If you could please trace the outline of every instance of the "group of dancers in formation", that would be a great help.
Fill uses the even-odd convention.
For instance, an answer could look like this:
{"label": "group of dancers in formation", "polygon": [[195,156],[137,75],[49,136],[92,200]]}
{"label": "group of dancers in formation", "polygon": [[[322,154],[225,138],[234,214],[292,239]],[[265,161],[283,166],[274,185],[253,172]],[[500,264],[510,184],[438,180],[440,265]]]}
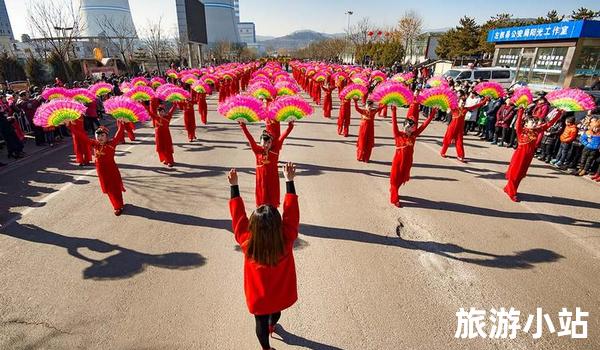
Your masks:
{"label": "group of dancers in formation", "polygon": [[[292,75],[285,71],[278,62],[231,63],[215,67],[177,71],[173,69],[168,70],[165,77],[137,77],[119,86],[124,96],[106,98],[114,91],[109,84],[99,82],[86,89],[49,88],[41,94],[50,102],[62,102],[71,97],[71,104],[80,103],[84,105],[91,99],[97,98],[112,106],[106,112],[117,119],[118,130],[111,140],[105,127],[97,128],[95,140],[89,139],[84,131],[81,115],[85,110],[85,105],[76,117],[58,117],[61,105],[38,109],[40,124],[58,123],[67,124],[72,132],[76,159],[81,165],[90,162],[93,153],[102,191],[108,195],[116,215],[120,215],[124,207],[122,192],[125,191],[119,171],[114,159],[115,147],[124,141],[125,132],[130,140],[135,140],[135,122],[151,120],[155,131],[156,151],[161,162],[170,168],[174,165],[173,146],[169,126],[176,109],[182,110],[184,125],[190,142],[196,141],[195,105],[203,125],[207,123],[207,96],[218,90],[219,112],[231,120],[237,120],[256,157],[256,204],[280,205],[279,192],[278,158],[285,139],[294,128],[294,121],[312,113],[310,106],[300,105],[303,100],[299,95],[302,88],[322,108],[324,118],[332,118],[333,94],[337,89],[340,105],[337,121],[339,135],[348,136],[352,104],[361,117],[357,141],[357,161],[369,162],[375,139],[374,121],[377,115],[386,117],[390,107],[392,128],[396,149],[390,172],[390,203],[402,207],[398,189],[409,180],[416,140],[440,110],[450,113],[452,118],[445,135],[440,153],[443,158],[450,144],[456,145],[458,160],[465,162],[463,139],[465,114],[484,105],[491,99],[503,97],[506,92],[497,84],[490,82],[480,83],[475,89],[483,98],[479,104],[465,107],[466,94],[450,89],[444,77],[433,77],[427,81],[429,88],[414,92],[409,88],[414,77],[411,73],[402,73],[389,77],[381,71],[366,68],[313,62],[291,61]],[[550,93],[546,97],[555,108],[550,120],[539,119],[525,114],[526,107],[534,100],[528,88],[518,88],[512,95],[513,102],[519,107],[516,127],[519,143],[506,174],[507,184],[504,189],[511,200],[518,201],[517,192],[521,180],[525,177],[541,135],[560,118],[563,111],[591,109],[593,105],[588,95],[576,89],[566,89]],[[266,126],[257,143],[245,125],[249,122],[264,122]],[[408,107],[407,117],[398,125],[397,111],[399,107]],[[281,121],[290,121],[287,129],[281,134],[280,125]],[[422,107],[429,112],[427,118],[419,122]]]}
{"label": "group of dancers in formation", "polygon": [[[125,141],[125,135],[134,142],[136,122],[151,121],[155,132],[156,151],[160,162],[169,167],[175,166],[173,145],[169,126],[176,110],[182,110],[188,141],[196,141],[195,105],[203,124],[207,123],[207,96],[218,92],[218,112],[228,119],[237,121],[256,159],[255,210],[248,219],[239,191],[236,170],[230,171],[228,178],[231,185],[230,208],[235,236],[245,255],[244,284],[248,308],[256,318],[256,332],[263,349],[270,349],[268,337],[274,331],[282,310],[292,305],[297,299],[295,271],[292,248],[298,234],[299,212],[294,184],[295,166],[289,163],[284,166],[286,185],[283,218],[279,214],[280,199],[279,154],[296,121],[312,115],[312,107],[301,95],[302,89],[322,108],[324,118],[332,118],[333,96],[336,89],[340,104],[336,130],[340,136],[348,137],[352,105],[361,117],[358,133],[356,159],[368,163],[375,143],[375,118],[386,118],[390,108],[392,129],[396,148],[390,172],[390,203],[402,207],[399,188],[409,181],[416,141],[440,110],[453,116],[444,137],[440,155],[445,158],[449,145],[455,144],[459,161],[465,162],[463,136],[466,113],[504,95],[504,88],[492,82],[481,83],[474,89],[484,98],[475,106],[465,106],[466,94],[450,89],[444,77],[432,77],[427,82],[428,88],[420,91],[410,89],[414,76],[410,73],[402,73],[389,77],[381,71],[355,66],[328,64],[321,62],[291,61],[291,75],[276,61],[264,62],[234,63],[200,69],[168,70],[165,77],[137,77],[120,85],[123,96],[109,96],[114,93],[111,85],[100,81],[86,89],[48,88],[41,94],[47,102],[37,110],[34,122],[41,127],[67,125],[72,132],[76,161],[83,165],[90,162],[93,154],[102,192],[107,194],[117,217],[124,211],[123,193],[125,189],[115,158],[116,147]],[[545,97],[555,108],[548,121],[526,115],[526,107],[534,101],[531,92],[525,87],[512,92],[511,101],[519,107],[516,125],[519,144],[511,160],[506,176],[508,183],[504,189],[511,200],[517,201],[517,188],[525,176],[542,133],[559,120],[563,112],[594,109],[593,99],[579,90],[567,89],[550,93]],[[116,119],[117,131],[111,139],[107,127],[101,126],[95,130],[95,139],[90,139],[84,130],[82,117],[88,105],[100,99],[108,115]],[[245,124],[262,122],[266,125],[257,142]],[[400,107],[408,107],[406,118],[399,124],[397,112]],[[428,115],[424,121],[419,121],[422,108]],[[281,133],[281,124],[285,121],[288,127]]]}

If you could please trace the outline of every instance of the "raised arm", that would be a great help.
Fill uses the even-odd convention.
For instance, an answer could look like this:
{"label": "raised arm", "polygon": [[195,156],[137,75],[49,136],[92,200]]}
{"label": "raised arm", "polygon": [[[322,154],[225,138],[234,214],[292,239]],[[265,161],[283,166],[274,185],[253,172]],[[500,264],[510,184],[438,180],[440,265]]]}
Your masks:
{"label": "raised arm", "polygon": [[[400,136],[400,131],[397,124],[397,114],[393,109],[392,114],[392,121],[393,133],[395,138]],[[392,108],[394,108],[393,106]]]}
{"label": "raised arm", "polygon": [[120,142],[120,140],[123,140],[124,136],[124,129],[123,122],[119,120],[117,123],[118,127],[116,132],[114,136],[109,142],[113,147],[116,147]]}
{"label": "raised arm", "polygon": [[555,124],[561,117],[562,115],[562,111],[560,110],[555,110],[556,112],[555,116],[549,121],[541,126],[542,130],[545,131]]}
{"label": "raised arm", "polygon": [[285,133],[281,134],[279,140],[278,140],[280,145],[282,145],[284,141],[289,135],[293,129],[294,127],[294,122],[292,121],[288,123],[288,127],[287,128],[284,132]]}
{"label": "raised arm", "polygon": [[435,116],[437,112],[437,108],[432,108],[428,117],[417,129],[415,133],[415,136],[419,136],[427,127],[433,119]]}
{"label": "raised arm", "polygon": [[517,121],[516,119],[515,127],[517,134],[521,134],[523,130],[522,120],[524,112],[524,108],[518,108],[517,113]]}
{"label": "raised arm", "polygon": [[248,231],[248,227],[249,223],[246,215],[244,203],[240,195],[238,181],[237,173],[236,169],[231,169],[228,175],[228,179],[230,184],[230,190],[231,196],[229,204],[231,217],[232,217],[232,227],[236,241],[241,245],[245,239],[245,236]]}
{"label": "raised arm", "polygon": [[356,100],[354,100],[355,107],[356,111],[358,111],[361,115],[368,116],[368,114],[366,110],[362,109],[358,106],[358,101]]}
{"label": "raised arm", "polygon": [[247,139],[250,144],[251,149],[256,153],[256,152],[260,152],[260,148],[257,144],[253,137],[247,128],[246,124],[240,122],[240,126],[243,132]]}
{"label": "raised arm", "polygon": [[298,200],[295,190],[294,180],[296,168],[293,163],[288,163],[283,166],[283,171],[286,182],[286,194],[284,198],[283,209],[283,228],[284,234],[289,241],[294,241],[298,236],[299,222],[300,218]]}

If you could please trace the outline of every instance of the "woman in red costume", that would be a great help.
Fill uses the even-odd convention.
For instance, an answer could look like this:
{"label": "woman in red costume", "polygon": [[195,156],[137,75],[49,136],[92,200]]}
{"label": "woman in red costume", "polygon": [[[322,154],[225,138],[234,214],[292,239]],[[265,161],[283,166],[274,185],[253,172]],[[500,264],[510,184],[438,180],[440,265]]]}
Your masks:
{"label": "woman in red costume", "polygon": [[414,146],[416,139],[425,129],[433,119],[437,113],[437,109],[433,109],[427,119],[418,127],[412,118],[407,118],[404,125],[403,131],[400,131],[397,124],[397,116],[396,109],[392,106],[392,123],[396,149],[392,164],[390,178],[390,202],[397,207],[402,207],[398,193],[400,186],[409,181],[410,177],[410,172],[413,162]]}
{"label": "woman in red costume", "polygon": [[252,150],[256,157],[256,203],[257,207],[261,205],[266,204],[278,207],[280,204],[280,194],[278,168],[279,153],[285,139],[291,132],[294,126],[294,122],[289,122],[287,130],[278,138],[274,138],[266,129],[261,136],[261,145],[258,145],[244,123],[240,121],[240,126],[249,142]]}
{"label": "woman in red costume", "polygon": [[296,273],[293,250],[294,242],[298,236],[299,221],[300,217],[297,197],[294,184],[295,167],[291,162],[284,166],[283,172],[286,182],[286,192],[283,208],[283,215],[273,206],[265,205],[258,207],[248,219],[245,209],[244,203],[240,195],[237,172],[233,168],[229,173],[228,178],[230,185],[231,198],[229,204],[235,241],[239,244],[244,255],[244,291],[249,312],[254,315],[256,324],[256,335],[263,350],[273,350],[270,345],[269,338],[275,331],[282,311],[293,305],[298,300]]}
{"label": "woman in red costume", "polygon": [[417,126],[419,121],[420,105],[418,101],[419,91],[421,90],[417,89],[416,89],[414,93],[414,97],[413,101],[410,105],[407,112],[407,118],[411,119]]}
{"label": "woman in red costume", "polygon": [[175,110],[175,106],[174,103],[166,114],[163,106],[159,106],[157,114],[153,114],[151,115],[155,131],[155,136],[156,150],[159,156],[159,160],[168,167],[172,167],[174,163],[173,154],[174,153],[171,135],[169,125]]}
{"label": "woman in red costume", "polygon": [[223,79],[220,84],[219,89],[219,101],[220,103],[224,102],[229,95],[230,85],[230,84],[229,80]]}
{"label": "woman in red costume", "polygon": [[338,127],[338,135],[342,135],[346,138],[348,136],[351,117],[351,100],[344,99],[341,101],[341,105],[339,111],[337,123]]}
{"label": "woman in red costume", "polygon": [[485,98],[479,103],[470,107],[464,107],[466,97],[464,93],[461,93],[460,97],[459,106],[457,109],[451,111],[452,115],[452,120],[449,125],[445,134],[440,154],[444,159],[446,156],[446,152],[451,143],[455,143],[457,155],[457,159],[462,162],[465,162],[465,156],[463,143],[465,116],[467,112],[478,108],[486,104],[489,99]]}
{"label": "woman in red costume", "polygon": [[178,108],[183,110],[184,126],[187,132],[189,142],[193,142],[197,140],[196,135],[196,125],[194,108],[194,104],[192,100],[185,100],[187,101],[180,102]]}
{"label": "woman in red costume", "polygon": [[524,110],[521,107],[518,112],[515,126],[518,140],[518,146],[512,157],[505,178],[509,181],[503,190],[513,202],[518,202],[517,194],[518,186],[527,173],[528,169],[535,154],[538,136],[542,134],[560,119],[561,113],[557,110],[555,110],[556,115],[548,122],[540,124],[541,120],[534,117],[528,117],[524,127],[522,122]]}
{"label": "woman in red costume", "polygon": [[124,206],[122,192],[125,192],[120,172],[114,160],[116,146],[119,144],[118,139],[123,138],[123,124],[118,121],[118,130],[113,139],[109,139],[108,135],[109,131],[106,127],[100,126],[95,132],[96,140],[90,140],[87,135],[80,127],[74,126],[70,126],[70,130],[94,150],[95,164],[100,185],[102,192],[107,194],[114,210],[114,214],[118,216],[122,214]]}
{"label": "woman in red costume", "polygon": [[207,115],[208,109],[207,111],[206,93],[197,93],[198,113],[199,111],[200,118],[202,123],[206,125],[207,123]]}
{"label": "woman in red costume", "polygon": [[375,133],[374,120],[375,116],[384,106],[379,107],[371,100],[367,100],[367,109],[361,109],[358,105],[357,99],[355,102],[355,110],[361,114],[361,120],[358,133],[357,146],[357,160],[368,163],[375,143]]}
{"label": "woman in red costume", "polygon": [[331,118],[332,106],[332,93],[335,88],[335,87],[331,85],[326,85],[328,86],[323,86],[322,88],[325,93],[323,105],[323,109],[324,117],[327,118]]}
{"label": "woman in red costume", "polygon": [[89,165],[92,160],[92,153],[90,145],[88,141],[88,137],[85,131],[83,118],[80,118],[71,123],[70,128],[73,132],[72,137],[74,151],[78,165],[81,166]]}
{"label": "woman in red costume", "polygon": [[323,86],[323,83],[316,81],[315,82],[315,89],[314,96],[316,105],[321,105],[321,99],[322,93],[321,95],[321,90]]}

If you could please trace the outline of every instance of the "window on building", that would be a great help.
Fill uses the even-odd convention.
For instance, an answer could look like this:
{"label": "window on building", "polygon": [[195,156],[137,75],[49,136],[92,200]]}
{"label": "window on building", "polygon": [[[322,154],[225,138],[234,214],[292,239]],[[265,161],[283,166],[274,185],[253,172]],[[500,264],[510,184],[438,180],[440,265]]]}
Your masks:
{"label": "window on building", "polygon": [[501,66],[516,67],[521,53],[521,48],[504,48],[498,50],[498,56],[497,60],[496,65]]}
{"label": "window on building", "polygon": [[531,72],[530,84],[537,84],[551,87],[556,86],[560,86],[560,82],[562,79],[562,70],[568,48],[564,47],[553,47],[548,48],[539,48],[537,52],[537,56]]}
{"label": "window on building", "polygon": [[581,51],[576,61],[574,76],[570,86],[575,87],[579,87],[590,86],[598,80],[600,76],[600,47],[596,46],[584,46]]}

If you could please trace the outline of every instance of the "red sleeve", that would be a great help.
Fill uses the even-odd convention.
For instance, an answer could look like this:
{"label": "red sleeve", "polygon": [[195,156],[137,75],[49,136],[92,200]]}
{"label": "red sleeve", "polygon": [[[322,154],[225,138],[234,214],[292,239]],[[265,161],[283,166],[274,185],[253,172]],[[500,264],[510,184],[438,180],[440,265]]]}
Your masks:
{"label": "red sleeve", "polygon": [[557,112],[553,119],[546,123],[542,125],[542,130],[545,131],[555,124],[561,117],[562,115],[562,111],[558,110],[557,111]]}
{"label": "red sleeve", "polygon": [[355,104],[355,108],[357,112],[358,111],[361,115],[366,115],[366,111],[362,109],[358,106],[358,101],[356,100],[354,100]]}
{"label": "red sleeve", "polygon": [[298,202],[298,197],[296,194],[288,193],[284,196],[283,211],[283,229],[286,239],[293,241],[298,237],[299,222],[300,218]]}
{"label": "red sleeve", "polygon": [[397,113],[393,112],[392,113],[392,119],[393,133],[395,138],[399,137],[400,133],[397,123]]}
{"label": "red sleeve", "polygon": [[119,141],[123,139],[124,135],[124,127],[122,122],[118,122],[118,128],[116,133],[114,137],[110,140],[110,144],[114,147],[116,147],[119,143]]}
{"label": "red sleeve", "polygon": [[522,122],[522,118],[524,113],[524,109],[523,108],[519,108],[517,112],[517,118],[515,126],[516,131],[519,136],[522,132],[523,128]]}
{"label": "red sleeve", "polygon": [[291,125],[290,123],[284,133],[280,135],[279,142],[280,146],[283,145],[284,140],[287,138],[293,129],[294,128],[294,124],[292,122]]}
{"label": "red sleeve", "polygon": [[432,108],[430,113],[427,119],[417,128],[416,132],[416,136],[419,136],[425,129],[428,126],[435,116],[437,112],[437,110],[436,108]]}
{"label": "red sleeve", "polygon": [[237,243],[241,245],[245,239],[245,237],[248,231],[248,227],[249,223],[246,215],[244,203],[242,198],[238,196],[239,197],[232,198],[229,203],[230,208],[230,212],[232,220],[232,226],[234,235]]}
{"label": "red sleeve", "polygon": [[242,123],[240,126],[241,127],[244,134],[248,140],[252,149],[254,153],[258,153],[261,151],[259,147],[253,137],[248,130],[246,125]]}

